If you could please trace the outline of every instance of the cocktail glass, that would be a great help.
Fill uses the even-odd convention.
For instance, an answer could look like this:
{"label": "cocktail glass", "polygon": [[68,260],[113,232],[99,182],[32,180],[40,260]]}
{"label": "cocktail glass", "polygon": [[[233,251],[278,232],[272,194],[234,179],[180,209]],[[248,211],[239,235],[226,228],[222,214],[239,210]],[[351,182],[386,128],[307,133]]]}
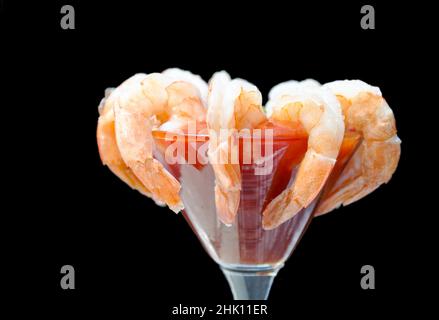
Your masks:
{"label": "cocktail glass", "polygon": [[[165,159],[163,152],[168,145],[178,143],[184,144],[186,155],[192,150],[198,150],[207,144],[209,137],[203,134],[171,134],[161,131],[154,131],[154,138],[159,150],[155,156],[181,183],[181,196],[184,206],[183,215],[209,255],[220,267],[229,283],[235,300],[267,300],[274,279],[296,247],[313,217],[315,209],[321,195],[315,198],[311,204],[292,218],[273,230],[264,230],[262,226],[262,213],[266,205],[294,181],[298,166],[307,148],[307,139],[279,135],[275,135],[271,141],[261,140],[261,150],[265,150],[265,143],[272,143],[272,155],[264,155],[264,161],[272,161],[272,170],[266,174],[257,174],[256,169],[266,164],[259,162],[241,163],[242,188],[240,198],[240,203],[235,223],[230,226],[223,224],[219,219],[216,211],[214,190],[215,176],[211,165],[197,163],[169,164]],[[243,152],[244,137],[240,140],[240,156]],[[349,150],[353,150],[354,144],[350,143]],[[335,181],[333,177],[327,181]]]}

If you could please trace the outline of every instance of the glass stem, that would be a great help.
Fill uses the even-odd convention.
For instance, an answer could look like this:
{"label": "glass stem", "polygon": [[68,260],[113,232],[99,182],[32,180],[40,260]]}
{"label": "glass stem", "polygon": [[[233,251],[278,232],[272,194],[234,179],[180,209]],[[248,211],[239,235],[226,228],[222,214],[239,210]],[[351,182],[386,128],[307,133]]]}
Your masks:
{"label": "glass stem", "polygon": [[222,267],[221,268],[230,286],[234,300],[267,300],[273,281],[278,272],[282,266],[268,269],[249,270],[247,269],[233,269]]}

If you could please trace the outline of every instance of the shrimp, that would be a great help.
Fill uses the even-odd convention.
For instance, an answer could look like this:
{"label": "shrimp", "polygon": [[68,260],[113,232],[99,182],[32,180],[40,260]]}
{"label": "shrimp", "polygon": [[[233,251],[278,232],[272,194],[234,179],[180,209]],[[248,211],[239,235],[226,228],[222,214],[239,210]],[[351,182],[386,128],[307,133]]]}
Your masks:
{"label": "shrimp", "polygon": [[206,82],[199,76],[191,73],[191,72],[183,70],[176,68],[170,68],[163,71],[162,74],[170,78],[174,81],[183,81],[191,84],[198,90],[198,94],[201,99],[203,106],[207,107],[207,102],[208,86]]}
{"label": "shrimp", "polygon": [[269,118],[273,112],[272,107],[273,103],[277,97],[287,94],[293,90],[297,90],[304,87],[319,87],[320,83],[313,79],[306,79],[302,81],[291,80],[277,84],[270,90],[268,97],[269,99],[265,107],[266,113]]}
{"label": "shrimp", "polygon": [[[200,91],[194,83],[199,82],[197,76],[181,70],[173,69],[173,76],[167,76],[159,73],[135,75],[126,81],[111,94],[103,108],[98,124],[98,142],[101,158],[105,164],[111,163],[110,169],[134,187],[160,204],[167,204],[172,211],[179,212],[183,207],[179,194],[181,186],[178,181],[153,156],[155,147],[152,134],[153,129],[177,130],[185,126],[190,121],[205,121],[205,108],[203,104]],[[111,154],[116,156],[116,162],[104,161]],[[105,123],[114,127],[113,131],[105,132]],[[178,73],[185,74],[185,80],[178,80]],[[109,148],[104,148],[102,141],[108,141]],[[109,119],[101,118],[104,114],[108,114]],[[125,177],[135,177],[134,182]]]}
{"label": "shrimp", "polygon": [[343,139],[344,125],[340,105],[336,98],[328,89],[319,87],[315,85],[303,85],[296,88],[287,88],[277,95],[273,94],[274,98],[270,103],[272,110],[271,119],[276,120],[298,122],[302,124],[308,135],[308,149],[300,165],[293,185],[285,190],[268,204],[263,213],[263,227],[267,230],[275,228],[295,215],[301,210],[306,207],[318,196],[334,166]]}
{"label": "shrimp", "polygon": [[[226,225],[231,225],[234,221],[239,206],[241,186],[241,176],[239,163],[234,163],[228,159],[232,149],[237,146],[239,142],[239,138],[236,131],[246,128],[250,129],[254,128],[267,120],[262,107],[262,96],[257,87],[241,79],[237,79],[231,80],[230,76],[224,71],[214,73],[209,83],[208,101],[207,122],[210,137],[209,142],[208,157],[215,174],[215,203],[219,219]],[[221,159],[227,159],[227,161],[218,161]]]}
{"label": "shrimp", "polygon": [[342,205],[348,205],[362,198],[372,192],[382,184],[388,182],[396,169],[401,151],[400,146],[401,142],[396,133],[395,119],[392,111],[383,97],[379,88],[371,86],[360,80],[347,80],[343,81],[336,81],[323,85],[335,94],[340,102],[345,119],[346,132],[351,131],[359,133],[363,138],[359,146],[346,165],[337,181],[321,201],[315,215],[322,215]]}
{"label": "shrimp", "polygon": [[[128,85],[132,81],[136,81],[137,76],[135,76],[126,81],[116,89],[112,88],[106,90],[105,96],[98,107],[100,115],[98,120],[97,133],[97,140],[100,157],[103,164],[108,166],[111,171],[123,181],[131,187],[137,190],[144,195],[152,198],[152,194],[140,181],[134,174],[130,168],[124,162],[116,143],[115,128],[113,106],[117,99],[118,93],[124,87]],[[162,203],[156,201],[157,204],[162,205]]]}

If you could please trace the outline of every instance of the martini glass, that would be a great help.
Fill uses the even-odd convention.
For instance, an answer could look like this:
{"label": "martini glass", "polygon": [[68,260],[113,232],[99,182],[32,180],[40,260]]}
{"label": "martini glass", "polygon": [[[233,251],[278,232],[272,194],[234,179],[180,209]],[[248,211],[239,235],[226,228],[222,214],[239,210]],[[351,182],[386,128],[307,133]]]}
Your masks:
{"label": "martini glass", "polygon": [[[158,151],[155,156],[179,181],[181,185],[180,193],[184,206],[183,215],[210,257],[218,264],[228,281],[235,300],[267,300],[274,279],[296,247],[313,217],[320,195],[306,208],[302,210],[292,218],[273,230],[264,230],[262,226],[262,213],[266,205],[286,188],[294,182],[298,166],[307,148],[307,139],[279,135],[268,141],[261,140],[261,150],[265,150],[264,144],[272,143],[272,152],[268,155],[264,155],[264,161],[272,161],[272,170],[265,174],[258,174],[257,169],[264,165],[261,161],[243,164],[241,156],[240,163],[242,182],[239,208],[234,225],[228,226],[219,221],[215,205],[215,196],[214,192],[215,176],[211,165],[198,163],[169,164],[164,158],[164,150],[171,143],[183,143],[187,157],[190,148],[198,150],[208,142],[208,135],[172,134],[161,131],[155,131],[154,136]],[[240,139],[240,156],[243,152],[243,139]]]}

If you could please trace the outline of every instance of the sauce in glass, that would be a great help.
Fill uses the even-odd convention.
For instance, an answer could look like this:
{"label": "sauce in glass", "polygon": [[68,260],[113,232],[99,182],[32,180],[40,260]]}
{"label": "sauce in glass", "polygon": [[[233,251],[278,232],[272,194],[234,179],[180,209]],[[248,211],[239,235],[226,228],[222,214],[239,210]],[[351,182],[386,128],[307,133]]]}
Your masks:
{"label": "sauce in glass", "polygon": [[[167,134],[161,130],[153,132],[158,151],[157,158],[161,160],[167,168],[182,184],[181,196],[185,207],[183,214],[191,227],[197,235],[205,248],[216,262],[227,267],[239,265],[278,265],[283,263],[294,249],[313,216],[313,212],[319,197],[307,208],[301,211],[294,217],[273,230],[263,230],[262,225],[262,212],[268,203],[293,183],[299,165],[307,149],[307,134],[300,124],[268,121],[256,129],[273,129],[272,156],[267,158],[262,147],[262,156],[273,162],[273,170],[267,174],[257,175],[255,171],[257,166],[253,158],[249,164],[243,161],[243,146],[246,139],[256,139],[243,135],[239,140],[240,165],[242,184],[239,207],[235,222],[232,226],[226,226],[219,221],[216,215],[214,195],[214,175],[210,164],[202,163],[197,160],[194,164],[169,164],[163,161],[164,150],[173,143],[184,144],[186,162],[191,149],[196,152],[208,143],[209,138],[207,134],[183,135]],[[353,133],[347,135],[343,141],[337,162],[325,188],[334,184],[358,144],[359,136]],[[268,143],[262,138],[255,138],[262,140],[261,144]],[[206,128],[202,125],[197,127],[201,130]]]}

